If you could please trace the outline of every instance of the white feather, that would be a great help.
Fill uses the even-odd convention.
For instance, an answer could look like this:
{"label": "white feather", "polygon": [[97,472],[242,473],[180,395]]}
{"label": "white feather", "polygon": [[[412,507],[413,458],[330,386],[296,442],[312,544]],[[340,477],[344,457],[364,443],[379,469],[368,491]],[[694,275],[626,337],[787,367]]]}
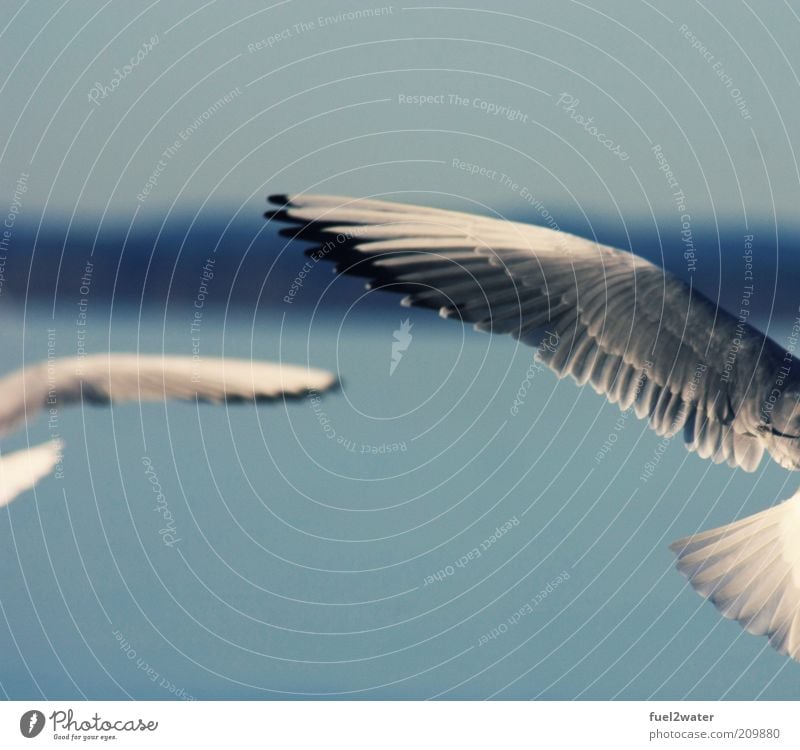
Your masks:
{"label": "white feather", "polygon": [[22,493],[36,485],[38,481],[50,473],[59,461],[63,449],[63,445],[60,440],[51,440],[46,443],[27,449],[17,451],[0,456],[0,507],[5,506]]}
{"label": "white feather", "polygon": [[779,505],[725,526],[681,539],[670,545],[678,559],[678,567],[698,593],[712,601],[724,616],[738,621],[751,633],[767,636],[776,649],[800,661],[800,538],[800,491],[790,499]]}
{"label": "white feather", "polygon": [[145,401],[175,399],[220,402],[226,400],[266,400],[301,395],[311,390],[323,391],[334,385],[337,379],[331,372],[294,365],[229,358],[203,358],[119,353],[115,354],[55,359],[39,363],[14,372],[0,379],[0,434],[6,434],[30,419],[47,404],[58,407],[81,401],[100,403],[136,400]]}

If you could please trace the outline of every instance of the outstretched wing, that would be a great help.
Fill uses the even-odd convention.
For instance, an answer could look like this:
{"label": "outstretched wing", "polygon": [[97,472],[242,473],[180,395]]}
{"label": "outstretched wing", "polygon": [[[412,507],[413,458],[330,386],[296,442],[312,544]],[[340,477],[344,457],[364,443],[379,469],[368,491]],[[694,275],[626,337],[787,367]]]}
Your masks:
{"label": "outstretched wing", "polygon": [[313,259],[334,261],[341,272],[369,278],[370,286],[405,293],[403,304],[439,309],[440,315],[473,323],[477,330],[509,334],[531,346],[538,345],[546,328],[554,345],[539,348],[538,356],[560,376],[570,375],[580,384],[588,383],[622,409],[633,408],[658,434],[673,435],[682,430],[688,448],[702,457],[754,471],[768,445],[761,435],[763,401],[787,352],[760,332],[722,310],[683,281],[641,257],[576,236],[546,228],[462,213],[374,200],[362,200],[332,196],[294,195],[269,198],[280,207],[266,214],[267,218],[292,224],[281,234],[313,241],[317,246],[309,252]]}
{"label": "outstretched wing", "polygon": [[36,485],[42,478],[50,473],[59,461],[63,447],[62,443],[58,440],[51,440],[46,443],[27,449],[17,451],[0,456],[0,507],[7,505],[22,493]]}
{"label": "outstretched wing", "polygon": [[337,378],[330,372],[293,365],[238,359],[202,358],[128,354],[114,354],[55,359],[18,370],[0,379],[0,434],[8,433],[47,405],[58,407],[81,400],[98,403],[132,400],[156,400],[176,399],[218,402],[224,401],[267,400],[288,396],[300,396],[311,390],[322,391],[334,385]]}

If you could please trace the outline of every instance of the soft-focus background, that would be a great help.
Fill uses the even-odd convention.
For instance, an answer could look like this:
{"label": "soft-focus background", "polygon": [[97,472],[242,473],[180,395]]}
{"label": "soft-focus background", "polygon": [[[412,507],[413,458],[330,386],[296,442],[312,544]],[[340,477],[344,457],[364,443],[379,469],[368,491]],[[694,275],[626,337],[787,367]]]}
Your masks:
{"label": "soft-focus background", "polygon": [[[686,587],[666,546],[672,539],[758,510],[794,492],[796,481],[772,464],[751,476],[702,461],[596,397],[531,366],[532,351],[443,322],[317,266],[291,304],[282,301],[305,258],[260,218],[268,192],[308,191],[389,198],[523,219],[583,234],[646,255],[737,311],[746,281],[743,257],[753,249],[755,321],[783,344],[798,312],[800,2],[471,2],[416,6],[314,1],[125,3],[109,2],[6,3],[0,38],[0,305],[3,372],[55,354],[128,350],[277,359],[335,369],[343,388],[316,400],[224,408],[182,404],[72,408],[3,441],[3,451],[37,443],[58,432],[67,444],[63,471],[0,513],[0,694],[10,699],[121,698],[798,698],[798,667],[719,615]],[[167,545],[151,482],[155,475],[173,518],[178,541]],[[412,324],[410,345],[390,375],[392,343],[406,318]],[[189,326],[198,299],[204,311],[199,340]],[[210,258],[215,277],[202,280]]]}

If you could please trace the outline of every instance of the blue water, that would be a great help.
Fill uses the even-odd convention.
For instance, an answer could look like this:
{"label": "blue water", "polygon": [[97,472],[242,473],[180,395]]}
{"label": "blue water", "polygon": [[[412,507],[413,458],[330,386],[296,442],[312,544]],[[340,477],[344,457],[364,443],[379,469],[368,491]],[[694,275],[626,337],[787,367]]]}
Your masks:
{"label": "blue water", "polygon": [[[775,465],[750,476],[702,461],[676,441],[665,446],[647,482],[639,477],[659,446],[659,438],[588,390],[530,368],[532,353],[506,338],[483,336],[422,312],[402,310],[374,317],[361,302],[351,310],[308,319],[290,308],[225,318],[224,311],[209,311],[203,323],[201,355],[256,356],[335,369],[344,386],[320,399],[225,407],[175,403],[63,409],[55,427],[67,443],[62,478],[51,477],[0,514],[0,689],[11,699],[222,698],[623,698],[798,698],[798,666],[720,616],[691,591],[673,568],[670,540],[765,507],[795,491],[795,482]],[[187,314],[146,315],[124,310],[90,316],[87,349],[191,353]],[[59,311],[55,321],[42,310],[5,314],[3,369],[47,356],[47,328],[55,328],[56,354],[75,354],[75,310]],[[4,451],[45,440],[52,431],[43,416],[3,443]],[[407,315],[413,324],[411,342],[390,376],[392,334]],[[158,508],[151,478],[164,495]]]}

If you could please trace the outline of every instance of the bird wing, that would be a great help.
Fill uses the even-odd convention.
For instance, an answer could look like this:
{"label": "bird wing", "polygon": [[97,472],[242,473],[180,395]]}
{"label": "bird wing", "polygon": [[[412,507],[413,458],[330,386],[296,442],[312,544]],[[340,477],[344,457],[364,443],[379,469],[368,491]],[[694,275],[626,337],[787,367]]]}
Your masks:
{"label": "bird wing", "polygon": [[217,402],[226,401],[265,400],[302,395],[312,390],[324,391],[336,383],[335,375],[327,371],[286,364],[226,358],[205,358],[128,354],[112,354],[65,358],[56,358],[18,370],[0,379],[0,434],[6,434],[45,407],[55,408],[82,400],[97,403],[117,402],[130,400],[153,401],[176,399]]}
{"label": "bird wing", "polygon": [[50,473],[59,461],[63,447],[60,440],[52,440],[31,448],[13,452],[0,457],[0,507],[7,505],[19,495],[37,484],[39,480]]}
{"label": "bird wing", "polygon": [[405,293],[403,304],[438,309],[441,316],[473,323],[477,330],[506,333],[538,349],[537,356],[560,376],[570,375],[580,384],[588,383],[623,410],[632,407],[658,434],[672,436],[682,431],[687,447],[705,458],[754,471],[770,444],[764,437],[763,402],[787,354],[784,349],[746,322],[747,311],[734,318],[679,278],[639,256],[553,229],[456,212],[383,201],[312,195],[271,196],[270,201],[278,206],[266,218],[290,223],[281,234],[313,241],[317,246],[308,252],[313,261],[334,261],[339,271],[371,279],[369,286]]}

